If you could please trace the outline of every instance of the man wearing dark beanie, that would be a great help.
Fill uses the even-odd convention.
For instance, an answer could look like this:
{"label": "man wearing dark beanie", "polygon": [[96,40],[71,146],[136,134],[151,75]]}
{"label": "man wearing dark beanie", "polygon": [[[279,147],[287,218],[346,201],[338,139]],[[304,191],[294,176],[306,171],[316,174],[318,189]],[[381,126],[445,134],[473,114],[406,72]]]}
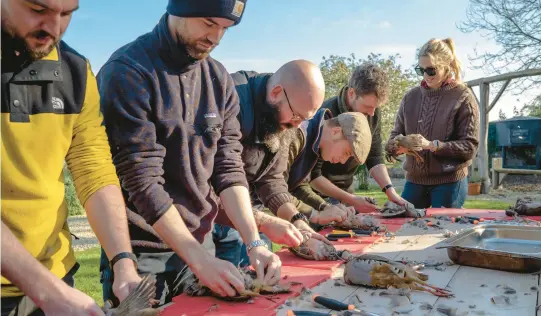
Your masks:
{"label": "man wearing dark beanie", "polygon": [[[97,77],[101,98],[102,110],[114,161],[126,201],[131,240],[140,273],[156,275],[158,305],[163,305],[186,290],[194,275],[202,283],[221,296],[233,296],[244,290],[244,282],[238,270],[231,263],[215,258],[201,245],[211,230],[219,210],[223,209],[240,234],[248,249],[250,260],[261,282],[271,285],[279,282],[281,262],[260,239],[252,211],[242,159],[241,133],[237,116],[239,112],[239,100],[231,77],[223,66],[209,55],[218,44],[226,30],[239,22],[244,12],[246,0],[171,0],[164,15],[154,29],[117,50],[101,69]],[[105,300],[115,300],[111,290],[112,273],[104,259],[100,268]]]}

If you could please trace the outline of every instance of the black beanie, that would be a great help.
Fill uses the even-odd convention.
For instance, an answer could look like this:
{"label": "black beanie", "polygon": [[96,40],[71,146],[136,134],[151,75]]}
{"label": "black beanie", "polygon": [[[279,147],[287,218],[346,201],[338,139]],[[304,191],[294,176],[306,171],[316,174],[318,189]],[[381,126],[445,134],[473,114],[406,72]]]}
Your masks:
{"label": "black beanie", "polygon": [[230,19],[235,22],[235,25],[239,23],[243,14],[247,0],[169,0],[167,11],[171,15],[181,17],[218,17]]}

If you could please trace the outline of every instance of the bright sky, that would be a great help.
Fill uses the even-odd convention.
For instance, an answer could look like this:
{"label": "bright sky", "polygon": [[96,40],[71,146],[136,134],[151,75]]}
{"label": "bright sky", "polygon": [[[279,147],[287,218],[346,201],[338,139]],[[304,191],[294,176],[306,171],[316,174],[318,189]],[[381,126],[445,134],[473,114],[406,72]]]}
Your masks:
{"label": "bright sky", "polygon": [[[464,34],[455,26],[465,20],[468,0],[441,1],[425,0],[395,0],[373,1],[351,0],[248,0],[243,18],[240,24],[228,30],[221,43],[212,53],[213,57],[223,63],[230,73],[240,70],[253,70],[261,72],[272,72],[289,60],[303,58],[319,64],[323,56],[338,55],[347,56],[354,52],[357,57],[364,58],[371,52],[385,55],[398,53],[403,57],[399,60],[405,68],[416,63],[415,50],[432,37],[442,38],[451,37],[455,40],[459,57],[464,66],[465,81],[488,75],[471,69],[468,55],[473,55],[475,47],[479,51],[496,51],[497,45],[478,34]],[[74,15],[64,39],[70,45],[88,58],[96,72],[116,49],[152,29],[165,11],[167,0],[80,0],[80,8]],[[541,88],[519,96],[506,93],[489,115],[491,120],[497,119],[500,107],[509,116],[516,104],[519,108],[541,92]]]}

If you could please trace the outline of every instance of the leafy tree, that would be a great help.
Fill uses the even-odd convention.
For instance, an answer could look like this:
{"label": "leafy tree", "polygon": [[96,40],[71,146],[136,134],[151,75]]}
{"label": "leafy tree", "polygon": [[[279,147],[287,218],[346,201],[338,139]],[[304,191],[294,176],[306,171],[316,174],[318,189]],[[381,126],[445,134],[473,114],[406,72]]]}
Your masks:
{"label": "leafy tree", "polygon": [[389,101],[381,107],[382,140],[385,144],[394,125],[395,117],[402,99],[406,92],[419,83],[419,80],[413,72],[409,69],[404,69],[398,62],[399,54],[393,55],[386,58],[378,54],[371,53],[366,59],[357,59],[354,53],[348,57],[332,55],[328,57],[323,57],[320,67],[326,84],[326,98],[336,96],[341,88],[346,85],[354,68],[365,62],[370,62],[378,65],[387,72],[390,82]]}
{"label": "leafy tree", "polygon": [[[320,67],[326,84],[326,98],[336,96],[342,87],[347,84],[353,69],[365,62],[375,63],[385,70],[389,76],[390,84],[389,98],[386,104],[381,107],[381,120],[382,142],[386,144],[390,133],[394,125],[395,118],[402,99],[406,92],[419,83],[419,80],[410,69],[404,69],[398,62],[399,54],[393,55],[386,58],[378,54],[371,53],[366,59],[357,59],[354,53],[347,57],[332,55],[328,57],[323,57]],[[358,189],[364,190],[368,189],[368,172],[365,166],[361,165],[356,171],[356,175],[359,182]]]}
{"label": "leafy tree", "polygon": [[[492,39],[501,47],[497,52],[476,53],[472,60],[475,64],[474,68],[484,70],[488,73],[501,73],[531,69],[541,68],[541,0],[471,0],[466,14],[467,20],[458,26],[461,31],[469,33],[474,32],[480,32],[482,36]],[[541,76],[536,77],[528,77],[515,81],[512,88],[521,86],[524,90],[541,84]]]}
{"label": "leafy tree", "polygon": [[525,116],[530,116],[541,117],[541,95],[539,95],[521,109],[521,114]]}
{"label": "leafy tree", "polygon": [[499,112],[499,120],[506,120],[507,118],[506,114],[503,111],[503,109],[500,109]]}

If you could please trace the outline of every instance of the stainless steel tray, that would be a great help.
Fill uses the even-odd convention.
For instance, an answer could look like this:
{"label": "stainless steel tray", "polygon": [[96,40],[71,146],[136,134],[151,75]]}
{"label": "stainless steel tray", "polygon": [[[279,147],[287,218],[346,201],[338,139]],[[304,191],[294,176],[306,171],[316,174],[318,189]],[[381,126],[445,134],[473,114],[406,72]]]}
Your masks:
{"label": "stainless steel tray", "polygon": [[458,264],[477,267],[507,271],[528,273],[541,271],[541,228],[539,227],[498,224],[482,224],[466,230],[435,245],[436,249],[447,248],[448,257],[454,262]]}

